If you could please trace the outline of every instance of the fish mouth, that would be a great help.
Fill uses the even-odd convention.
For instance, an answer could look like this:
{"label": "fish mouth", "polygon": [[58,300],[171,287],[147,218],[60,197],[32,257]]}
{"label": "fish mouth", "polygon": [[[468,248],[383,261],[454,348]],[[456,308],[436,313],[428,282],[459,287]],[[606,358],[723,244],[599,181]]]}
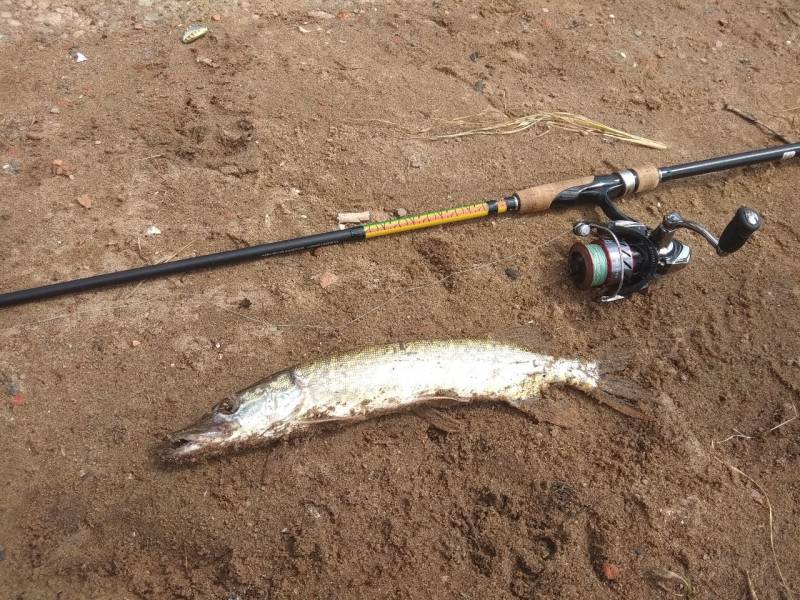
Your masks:
{"label": "fish mouth", "polygon": [[179,461],[192,460],[202,455],[213,454],[219,451],[232,441],[239,426],[233,421],[220,419],[212,414],[202,419],[192,426],[168,435],[166,443],[162,446],[160,454],[163,460]]}

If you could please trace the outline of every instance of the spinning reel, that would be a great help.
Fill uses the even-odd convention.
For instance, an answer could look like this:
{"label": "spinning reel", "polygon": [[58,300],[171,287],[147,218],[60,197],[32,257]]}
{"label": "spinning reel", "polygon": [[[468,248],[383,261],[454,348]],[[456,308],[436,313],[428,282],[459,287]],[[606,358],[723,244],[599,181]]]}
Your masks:
{"label": "spinning reel", "polygon": [[715,248],[720,257],[739,250],[762,224],[761,216],[753,209],[745,207],[739,208],[718,239],[707,229],[696,222],[684,220],[678,212],[671,212],[664,216],[661,224],[653,229],[624,215],[606,197],[599,205],[611,220],[606,225],[588,221],[578,221],[572,231],[580,237],[587,237],[594,233],[598,237],[590,242],[578,241],[571,247],[568,258],[568,274],[579,289],[599,288],[605,293],[600,298],[600,302],[611,302],[627,298],[637,292],[643,292],[654,280],[687,267],[691,259],[691,248],[673,237],[678,229],[687,229],[699,235]]}

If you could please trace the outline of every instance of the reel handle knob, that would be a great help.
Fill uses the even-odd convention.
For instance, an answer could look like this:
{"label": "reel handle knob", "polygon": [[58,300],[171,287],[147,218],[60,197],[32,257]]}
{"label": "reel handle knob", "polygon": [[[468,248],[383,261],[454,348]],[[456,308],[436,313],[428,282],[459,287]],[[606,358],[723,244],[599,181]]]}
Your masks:
{"label": "reel handle knob", "polygon": [[739,208],[733,218],[725,228],[720,237],[718,243],[718,251],[721,255],[733,253],[741,248],[747,241],[762,225],[763,221],[758,212],[748,207],[742,207]]}

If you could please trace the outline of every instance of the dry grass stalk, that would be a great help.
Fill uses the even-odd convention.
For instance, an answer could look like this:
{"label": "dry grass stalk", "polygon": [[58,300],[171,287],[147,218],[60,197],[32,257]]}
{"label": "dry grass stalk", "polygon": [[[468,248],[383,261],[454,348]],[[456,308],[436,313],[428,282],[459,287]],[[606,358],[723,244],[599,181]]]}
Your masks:
{"label": "dry grass stalk", "polygon": [[[688,598],[694,593],[693,587],[689,579],[673,571],[666,568],[662,568],[652,571],[650,574],[656,585],[661,590],[676,596]],[[673,584],[673,587],[668,586],[667,583]],[[677,587],[677,592],[674,588]]]}
{"label": "dry grass stalk", "polygon": [[518,133],[537,125],[542,125],[548,128],[552,127],[585,134],[594,134],[630,143],[655,149],[666,149],[666,144],[622,131],[581,115],[565,112],[541,112],[497,123],[485,125],[478,125],[473,128],[444,134],[426,135],[420,137],[431,140],[451,139],[476,135],[508,135]]}
{"label": "dry grass stalk", "polygon": [[728,468],[733,472],[744,477],[754,485],[759,490],[766,500],[768,509],[769,534],[769,538],[774,564],[779,575],[781,583],[787,594],[787,598],[794,598],[793,594],[787,583],[780,566],[775,548],[774,538],[773,511],[772,505],[769,497],[764,488],[755,480],[741,470],[727,462],[716,457],[712,457],[716,460]]}
{"label": "dry grass stalk", "polygon": [[745,571],[746,580],[748,588],[748,592],[751,600],[759,600],[757,595],[749,573],[748,571]]}

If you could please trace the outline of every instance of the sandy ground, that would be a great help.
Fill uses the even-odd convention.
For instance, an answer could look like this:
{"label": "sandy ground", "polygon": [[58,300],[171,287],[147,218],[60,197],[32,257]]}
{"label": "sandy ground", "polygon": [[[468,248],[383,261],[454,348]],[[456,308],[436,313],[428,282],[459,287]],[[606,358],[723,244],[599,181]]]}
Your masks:
{"label": "sandy ground", "polygon": [[[673,208],[719,232],[740,204],[761,210],[766,226],[741,253],[722,259],[693,237],[694,264],[629,302],[601,307],[571,287],[563,274],[572,221],[592,211],[496,219],[0,310],[0,596],[12,598],[667,598],[681,586],[653,575],[667,569],[685,578],[698,598],[737,598],[760,598],[788,598],[775,561],[795,595],[800,591],[799,420],[792,420],[800,391],[798,165],[783,163],[668,185],[624,205],[651,225]],[[722,109],[725,102],[753,113],[789,137],[798,138],[800,10],[792,1],[625,2],[213,3],[73,3],[0,1],[0,166],[0,290],[11,289],[335,228],[339,211],[417,211],[493,197],[539,183],[645,163],[667,164],[776,144],[767,134]],[[447,434],[415,415],[397,415],[181,468],[165,468],[153,454],[167,433],[190,422],[223,397],[279,369],[332,352],[394,341],[461,337],[510,340],[544,353],[587,358],[630,357],[624,376],[649,390],[641,406],[656,420],[635,422],[573,392],[553,390],[534,419],[494,404],[451,410],[461,429]],[[663,152],[560,131],[430,142],[407,133],[469,114],[488,121],[540,110],[575,111],[669,144]],[[189,47],[178,41],[184,25],[207,21],[213,32]],[[77,65],[66,52],[73,45],[89,58]],[[327,271],[339,281],[323,290],[318,279]],[[773,509],[775,557],[770,549],[769,505]],[[72,178],[52,173],[55,159]]]}

